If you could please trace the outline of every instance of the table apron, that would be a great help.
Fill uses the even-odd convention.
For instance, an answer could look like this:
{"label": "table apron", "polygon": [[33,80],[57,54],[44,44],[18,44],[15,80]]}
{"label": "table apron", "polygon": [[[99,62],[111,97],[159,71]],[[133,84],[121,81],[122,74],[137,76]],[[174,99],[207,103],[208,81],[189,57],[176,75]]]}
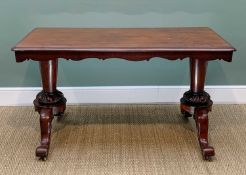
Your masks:
{"label": "table apron", "polygon": [[15,52],[16,60],[17,62],[21,62],[27,60],[41,61],[45,61],[54,59],[59,58],[63,58],[69,60],[69,59],[77,61],[90,58],[107,59],[113,58],[117,58],[124,59],[130,61],[136,61],[151,60],[149,59],[158,57],[170,60],[175,60],[179,59],[181,60],[185,58],[196,58],[205,60],[209,61],[212,60],[221,59],[230,62],[232,61],[232,57],[233,51],[173,51],[151,52],[107,52],[99,51],[101,52],[89,51],[85,52],[85,51],[33,51],[17,51]]}

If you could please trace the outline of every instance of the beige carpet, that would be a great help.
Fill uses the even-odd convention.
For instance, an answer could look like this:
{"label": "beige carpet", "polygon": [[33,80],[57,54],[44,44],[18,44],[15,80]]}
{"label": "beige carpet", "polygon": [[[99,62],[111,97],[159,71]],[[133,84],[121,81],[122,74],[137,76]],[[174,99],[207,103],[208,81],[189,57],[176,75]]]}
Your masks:
{"label": "beige carpet", "polygon": [[39,143],[39,117],[32,107],[0,107],[0,159],[0,174],[94,174],[142,174],[193,174],[197,175],[204,174],[221,174],[223,175],[246,174],[246,105],[214,105],[213,111],[210,114],[210,123],[209,136],[211,145],[215,147],[216,155],[212,162],[203,161],[201,155],[197,140],[195,126],[193,119],[187,121],[180,117],[179,105],[85,105],[81,106],[68,106],[65,117],[62,121],[53,120],[52,140],[49,157],[46,162],[40,161],[36,158],[34,153],[36,147]]}

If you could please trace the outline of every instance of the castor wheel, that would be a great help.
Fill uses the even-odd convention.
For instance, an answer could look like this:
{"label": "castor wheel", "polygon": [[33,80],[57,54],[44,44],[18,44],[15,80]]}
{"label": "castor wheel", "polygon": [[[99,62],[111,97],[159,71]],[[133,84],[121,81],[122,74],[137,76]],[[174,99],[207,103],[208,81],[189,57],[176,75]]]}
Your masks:
{"label": "castor wheel", "polygon": [[44,161],[47,160],[48,152],[48,146],[46,145],[40,145],[42,146],[38,146],[36,149],[36,156],[40,158],[39,159]]}
{"label": "castor wheel", "polygon": [[206,160],[211,161],[213,156],[215,155],[215,152],[213,147],[209,146],[207,147],[202,149],[202,153],[204,160]]}

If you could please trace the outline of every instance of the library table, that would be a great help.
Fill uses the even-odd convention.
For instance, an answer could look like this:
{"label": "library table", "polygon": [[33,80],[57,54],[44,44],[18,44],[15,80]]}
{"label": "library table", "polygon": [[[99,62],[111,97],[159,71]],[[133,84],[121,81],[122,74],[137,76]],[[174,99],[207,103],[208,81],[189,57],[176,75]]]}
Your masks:
{"label": "library table", "polygon": [[[15,53],[16,61],[21,62],[27,60],[33,60],[39,62],[43,88],[34,101],[35,110],[40,113],[41,142],[36,151],[36,156],[44,160],[47,158],[51,137],[51,123],[54,116],[61,117],[65,111],[66,105],[66,99],[61,91],[57,91],[57,74],[58,60],[61,59],[81,60],[89,58],[107,59],[112,58],[119,58],[131,61],[137,61],[148,60],[154,57],[159,57],[170,60],[189,58],[190,64],[190,90],[184,93],[180,101],[181,102],[180,109],[184,117],[194,117],[196,124],[199,142],[203,158],[207,160],[214,156],[214,148],[208,145],[208,114],[211,109],[213,103],[208,93],[204,91],[206,69],[208,61],[216,60],[218,59],[231,62],[233,53],[236,50],[228,43],[211,29],[206,27],[186,27],[182,28],[35,28],[14,47],[12,49]],[[172,71],[169,75],[172,76]]]}

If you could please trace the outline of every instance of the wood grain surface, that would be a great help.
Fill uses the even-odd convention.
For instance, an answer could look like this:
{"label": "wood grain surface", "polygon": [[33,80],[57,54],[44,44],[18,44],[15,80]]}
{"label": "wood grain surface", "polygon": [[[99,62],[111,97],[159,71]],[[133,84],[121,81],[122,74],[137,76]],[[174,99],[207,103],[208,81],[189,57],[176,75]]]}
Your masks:
{"label": "wood grain surface", "polygon": [[187,27],[185,28],[37,28],[32,31],[11,50],[16,51],[52,51],[56,50],[93,51],[164,51],[168,50],[179,51],[232,51],[235,49],[211,29],[206,27]]}

